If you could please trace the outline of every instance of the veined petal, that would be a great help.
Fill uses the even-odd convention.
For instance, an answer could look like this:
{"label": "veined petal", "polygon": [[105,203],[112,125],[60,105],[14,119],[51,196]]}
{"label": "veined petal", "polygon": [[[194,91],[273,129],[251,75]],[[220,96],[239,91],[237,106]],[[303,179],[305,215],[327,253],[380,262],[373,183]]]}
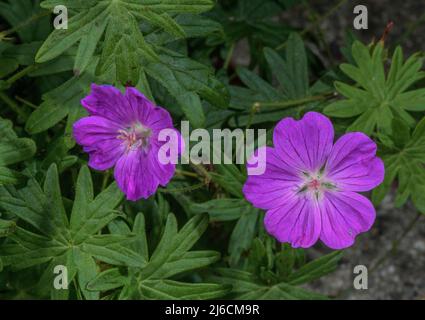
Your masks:
{"label": "veined petal", "polygon": [[363,133],[357,132],[346,134],[339,139],[333,147],[326,165],[326,176],[335,183],[338,189],[349,191],[355,191],[362,192],[371,190],[380,184],[384,178],[384,165],[381,159],[376,156],[376,143]]}
{"label": "veined petal", "polygon": [[117,139],[118,131],[120,128],[118,124],[105,118],[97,116],[93,116],[91,117],[86,117],[79,120],[73,125],[73,135],[77,143],[83,146],[84,151],[89,153],[89,166],[97,170],[105,170],[114,166],[116,162],[123,153],[125,151],[121,141]]}
{"label": "veined petal", "polygon": [[120,189],[126,194],[127,199],[135,201],[141,198],[146,198],[155,192],[157,185],[155,185],[154,177],[150,173],[146,175],[146,168],[143,168],[142,153],[141,149],[134,149],[122,156],[118,161],[115,167],[114,176]]}
{"label": "veined petal", "polygon": [[171,164],[163,165],[158,162],[157,155],[157,150],[149,150],[149,152],[145,152],[139,148],[128,152],[119,159],[116,165],[114,175],[119,187],[126,195],[128,200],[136,201],[142,198],[146,199],[156,192],[159,185],[165,186],[171,179],[175,171],[175,166]]}
{"label": "veined petal", "polygon": [[280,156],[288,165],[298,169],[297,170],[314,172],[321,168],[324,164],[332,148],[334,133],[333,127],[331,122],[327,117],[315,112],[307,112],[301,120],[297,121],[291,118],[285,118],[279,122],[274,131],[273,139],[276,149]]}
{"label": "veined petal", "polygon": [[[146,198],[155,193],[159,185],[165,186],[171,179],[174,174],[178,154],[184,152],[184,141],[181,135],[173,126],[171,117],[167,110],[157,107],[135,88],[126,88],[125,96],[114,86],[93,84],[91,94],[81,101],[83,105],[89,112],[90,116],[79,121],[74,126],[74,136],[77,141],[90,156],[89,165],[93,168],[100,170],[108,169],[115,165],[114,175],[119,187],[127,196],[128,200],[137,200],[141,198]],[[161,156],[166,156],[170,164],[159,160],[161,147]],[[161,132],[161,142],[159,136]]]}
{"label": "veined petal", "polygon": [[[252,203],[256,207],[263,209],[270,209],[284,204],[287,197],[296,193],[297,189],[301,182],[301,179],[295,170],[289,167],[282,161],[274,148],[268,147],[261,147],[265,149],[266,161],[266,171],[261,175],[250,175],[247,180],[243,188],[243,192],[246,199]],[[258,155],[259,151],[257,149],[255,155]]]}
{"label": "veined petal", "polygon": [[310,247],[316,243],[320,235],[321,229],[321,220],[320,211],[317,202],[312,200],[307,197],[299,197],[295,195],[290,198],[287,198],[285,204],[267,211],[264,222],[266,230],[281,242],[288,242],[295,248],[299,247],[306,248]]}
{"label": "veined petal", "polygon": [[137,120],[137,116],[133,113],[128,101],[122,93],[116,88],[110,85],[103,85],[91,84],[91,92],[88,96],[81,100],[81,104],[86,108],[90,115],[95,116],[100,116],[125,126],[129,125]]}
{"label": "veined petal", "polygon": [[156,106],[148,99],[135,88],[128,87],[125,94],[128,102],[130,106],[132,113],[136,116],[138,121],[144,125],[157,132],[165,128],[173,128],[172,119],[168,111],[162,108]]}
{"label": "veined petal", "polygon": [[319,238],[329,247],[333,249],[342,249],[351,246],[354,242],[356,236],[360,233],[368,231],[373,224],[376,216],[375,210],[371,202],[365,197],[354,192],[327,192],[320,205],[322,220],[322,230]]}
{"label": "veined petal", "polygon": [[174,175],[175,171],[175,164],[169,163],[171,164],[162,164],[159,160],[159,151],[157,146],[152,146],[152,150],[146,155],[146,160],[148,163],[147,167],[155,176],[161,186],[166,186]]}

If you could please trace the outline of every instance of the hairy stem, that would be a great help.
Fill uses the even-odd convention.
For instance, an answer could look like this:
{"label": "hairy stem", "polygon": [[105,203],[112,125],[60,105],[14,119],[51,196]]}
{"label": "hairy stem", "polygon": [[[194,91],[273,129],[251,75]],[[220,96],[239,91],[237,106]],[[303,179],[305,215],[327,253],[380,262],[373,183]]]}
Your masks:
{"label": "hairy stem", "polygon": [[249,129],[252,123],[255,113],[260,112],[261,108],[274,109],[285,109],[302,105],[307,103],[325,100],[335,97],[335,93],[332,91],[318,95],[292,100],[277,101],[269,102],[255,102],[252,107],[249,116],[248,122],[246,128]]}

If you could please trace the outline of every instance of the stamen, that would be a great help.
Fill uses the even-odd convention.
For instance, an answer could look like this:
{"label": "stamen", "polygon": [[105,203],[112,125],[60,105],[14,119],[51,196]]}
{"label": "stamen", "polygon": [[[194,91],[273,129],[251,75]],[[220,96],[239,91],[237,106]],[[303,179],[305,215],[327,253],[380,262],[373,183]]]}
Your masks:
{"label": "stamen", "polygon": [[145,149],[149,147],[149,139],[152,133],[151,129],[139,123],[137,123],[125,129],[118,130],[118,134],[117,139],[123,140],[124,145],[125,144],[127,151],[133,150],[141,147]]}
{"label": "stamen", "polygon": [[335,190],[336,188],[335,184],[328,180],[326,180],[326,176],[324,170],[322,169],[317,172],[313,173],[307,172],[302,172],[304,183],[298,187],[297,194],[302,193],[308,193],[312,195],[317,200],[321,199],[324,193],[329,190]]}

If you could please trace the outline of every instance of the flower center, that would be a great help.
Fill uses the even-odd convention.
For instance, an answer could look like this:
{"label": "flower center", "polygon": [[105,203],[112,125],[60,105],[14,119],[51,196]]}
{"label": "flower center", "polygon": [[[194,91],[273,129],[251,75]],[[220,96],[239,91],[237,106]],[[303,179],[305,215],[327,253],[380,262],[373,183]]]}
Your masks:
{"label": "flower center", "polygon": [[317,173],[313,173],[303,172],[303,182],[299,188],[297,193],[309,194],[313,196],[317,199],[321,199],[324,193],[328,190],[335,190],[336,188],[335,184],[330,181],[328,181],[324,175],[323,170]]}
{"label": "flower center", "polygon": [[126,150],[129,151],[134,150],[138,148],[147,149],[149,145],[149,139],[152,134],[152,130],[149,128],[139,123],[136,123],[125,129],[118,130],[119,135],[116,137],[121,140],[122,140],[126,147]]}
{"label": "flower center", "polygon": [[308,181],[307,185],[310,190],[317,191],[320,189],[321,185],[321,184],[320,180],[314,178],[309,182]]}

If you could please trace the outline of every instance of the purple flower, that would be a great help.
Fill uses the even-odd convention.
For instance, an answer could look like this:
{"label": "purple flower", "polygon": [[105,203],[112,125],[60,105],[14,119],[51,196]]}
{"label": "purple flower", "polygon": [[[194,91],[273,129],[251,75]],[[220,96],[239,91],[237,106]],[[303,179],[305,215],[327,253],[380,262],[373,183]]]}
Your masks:
{"label": "purple flower", "polygon": [[289,118],[282,119],[275,128],[273,138],[274,148],[266,147],[266,170],[263,175],[249,176],[243,190],[246,198],[256,207],[267,210],[264,222],[266,230],[281,242],[289,242],[294,247],[310,247],[319,239],[329,247],[335,249],[341,249],[353,245],[356,235],[370,229],[375,219],[375,209],[367,198],[357,193],[371,190],[380,184],[384,177],[384,164],[376,155],[377,146],[368,136],[359,132],[345,134],[333,145],[334,133],[332,123],[327,117],[315,112],[309,112],[299,121]]}
{"label": "purple flower", "polygon": [[165,142],[161,142],[157,137],[162,129],[174,129],[170,115],[165,109],[156,106],[142,94],[134,88],[127,88],[124,95],[114,86],[92,84],[91,93],[80,102],[88,110],[89,116],[81,119],[74,124],[74,137],[78,144],[82,145],[85,152],[89,153],[89,167],[98,170],[106,170],[115,166],[114,175],[119,187],[126,195],[128,200],[137,200],[141,198],[147,198],[155,193],[159,185],[164,186],[170,181],[175,171],[175,165],[170,163],[165,165],[158,160],[158,151]]}

